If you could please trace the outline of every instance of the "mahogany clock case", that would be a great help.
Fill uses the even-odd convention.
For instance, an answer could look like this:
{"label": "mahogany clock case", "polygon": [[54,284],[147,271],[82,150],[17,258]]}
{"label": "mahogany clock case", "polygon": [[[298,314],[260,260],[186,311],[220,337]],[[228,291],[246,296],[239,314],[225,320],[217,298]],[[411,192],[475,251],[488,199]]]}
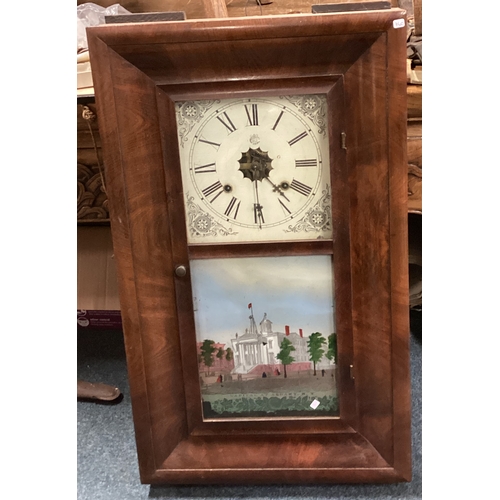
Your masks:
{"label": "mahogany clock case", "polygon": [[[101,26],[87,30],[103,147],[114,249],[117,266],[140,475],[143,483],[291,483],[408,481],[411,477],[407,225],[406,125],[406,35],[404,10],[394,9],[373,12],[224,19]],[[283,256],[288,255],[333,255],[338,349],[339,417],[204,420],[202,414],[189,265],[190,259]],[[175,105],[176,101],[294,95],[323,94],[327,97],[331,193],[332,239],[293,242],[187,245]],[[175,273],[179,265],[187,268],[185,275]]]}

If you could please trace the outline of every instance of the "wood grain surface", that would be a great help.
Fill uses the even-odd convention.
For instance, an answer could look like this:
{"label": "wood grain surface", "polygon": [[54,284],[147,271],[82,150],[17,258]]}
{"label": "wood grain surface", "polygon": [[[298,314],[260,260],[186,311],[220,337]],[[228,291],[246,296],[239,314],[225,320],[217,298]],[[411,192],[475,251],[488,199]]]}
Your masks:
{"label": "wood grain surface", "polygon": [[[87,30],[105,163],[110,212],[117,266],[141,480],[146,483],[250,483],[391,482],[411,479],[408,299],[406,108],[406,31],[395,27],[393,22],[404,18],[404,11],[392,9],[367,13],[284,16],[101,26]],[[293,245],[286,252],[278,245],[240,245],[237,251],[244,255],[332,254],[335,262],[335,291],[339,345],[340,417],[211,421],[202,418],[189,259],[198,252],[204,258],[230,255],[228,246],[198,250],[187,246],[174,102],[180,95],[185,97],[277,94],[281,91],[303,93],[319,88],[327,94],[331,166],[333,241]],[[177,265],[185,265],[189,271],[185,277],[174,276]]]}

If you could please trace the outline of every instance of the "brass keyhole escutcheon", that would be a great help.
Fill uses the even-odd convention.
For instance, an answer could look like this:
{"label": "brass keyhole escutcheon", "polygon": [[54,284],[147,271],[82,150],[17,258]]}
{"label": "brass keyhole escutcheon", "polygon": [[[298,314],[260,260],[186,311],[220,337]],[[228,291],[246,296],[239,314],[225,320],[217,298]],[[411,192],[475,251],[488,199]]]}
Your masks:
{"label": "brass keyhole escutcheon", "polygon": [[187,272],[187,270],[186,266],[182,265],[180,265],[175,268],[175,272],[176,276],[181,277],[182,277],[186,276]]}

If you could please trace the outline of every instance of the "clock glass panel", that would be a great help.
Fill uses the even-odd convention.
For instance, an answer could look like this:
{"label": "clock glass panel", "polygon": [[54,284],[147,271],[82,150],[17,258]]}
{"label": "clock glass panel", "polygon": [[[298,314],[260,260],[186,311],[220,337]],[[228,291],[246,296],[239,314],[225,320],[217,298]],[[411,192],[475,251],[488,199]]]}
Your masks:
{"label": "clock glass panel", "polygon": [[189,244],[280,241],[294,241],[332,238],[331,211],[331,196],[326,95],[304,95],[175,102],[188,240]]}
{"label": "clock glass panel", "polygon": [[195,259],[190,262],[194,304],[200,387],[202,396],[203,414],[205,419],[230,418],[257,418],[327,416],[336,418],[339,414],[337,391],[335,308],[332,274],[332,255],[263,257],[219,259]]}

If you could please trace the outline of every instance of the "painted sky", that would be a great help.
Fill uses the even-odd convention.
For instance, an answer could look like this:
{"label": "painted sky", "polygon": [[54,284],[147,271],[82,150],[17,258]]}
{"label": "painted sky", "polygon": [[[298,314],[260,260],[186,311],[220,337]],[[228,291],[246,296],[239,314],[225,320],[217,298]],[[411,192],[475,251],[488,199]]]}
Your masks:
{"label": "painted sky", "polygon": [[268,319],[273,322],[273,330],[284,332],[285,325],[289,325],[291,331],[297,331],[302,328],[305,337],[317,330],[326,336],[335,331],[333,324],[334,307],[331,256],[300,256],[294,257],[239,258],[227,259],[191,260],[191,272],[196,311],[195,316],[198,341],[208,339],[228,344],[235,334],[242,335],[249,326],[250,311],[247,305],[252,302],[255,320],[258,325],[266,312]]}

